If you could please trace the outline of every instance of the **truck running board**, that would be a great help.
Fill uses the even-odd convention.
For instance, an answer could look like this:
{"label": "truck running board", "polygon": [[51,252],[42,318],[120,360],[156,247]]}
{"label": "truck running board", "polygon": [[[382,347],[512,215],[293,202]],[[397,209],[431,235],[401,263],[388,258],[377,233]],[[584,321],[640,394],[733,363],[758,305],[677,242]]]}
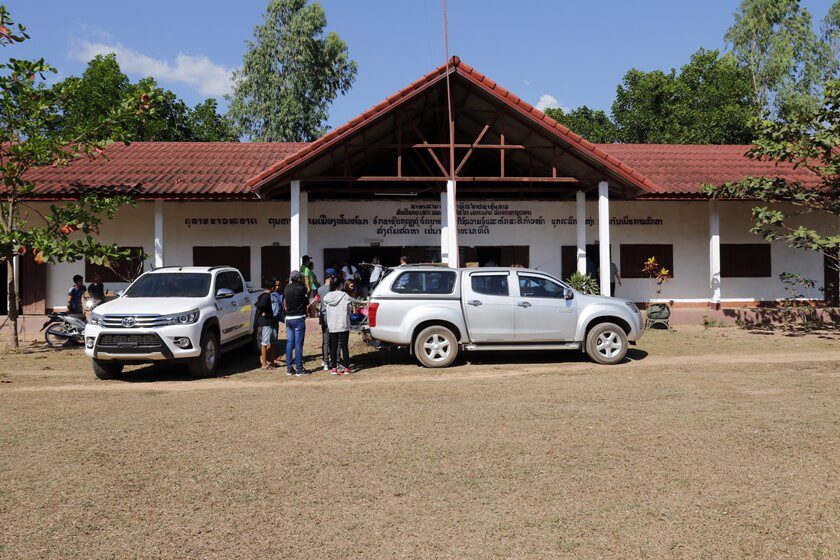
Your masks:
{"label": "truck running board", "polygon": [[580,343],[572,342],[568,343],[535,343],[513,344],[467,344],[463,345],[463,349],[469,351],[506,351],[527,350],[531,351],[536,350],[578,350],[581,348]]}

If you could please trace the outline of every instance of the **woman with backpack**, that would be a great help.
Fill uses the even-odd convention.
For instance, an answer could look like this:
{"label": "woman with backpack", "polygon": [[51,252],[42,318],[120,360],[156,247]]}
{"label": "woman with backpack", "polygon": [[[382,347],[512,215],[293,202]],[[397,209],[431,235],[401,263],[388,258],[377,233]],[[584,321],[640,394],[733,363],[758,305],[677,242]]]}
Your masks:
{"label": "woman with backpack", "polygon": [[[349,339],[351,306],[356,303],[362,303],[342,290],[342,282],[336,278],[330,285],[331,291],[321,300],[325,310],[325,318],[329,335],[329,366],[332,375],[349,375],[351,371],[349,360]],[[337,360],[339,349],[341,350],[341,361]]]}

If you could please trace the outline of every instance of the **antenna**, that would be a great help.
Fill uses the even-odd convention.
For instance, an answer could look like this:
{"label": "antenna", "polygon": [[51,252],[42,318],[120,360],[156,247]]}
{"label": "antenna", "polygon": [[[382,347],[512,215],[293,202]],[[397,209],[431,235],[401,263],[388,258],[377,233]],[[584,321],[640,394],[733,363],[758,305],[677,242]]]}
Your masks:
{"label": "antenna", "polygon": [[451,182],[455,180],[454,161],[454,124],[452,110],[450,79],[450,62],[448,38],[447,11],[447,5],[446,0],[443,0],[443,22],[444,40],[446,63],[446,79],[447,101],[449,128],[449,173]]}

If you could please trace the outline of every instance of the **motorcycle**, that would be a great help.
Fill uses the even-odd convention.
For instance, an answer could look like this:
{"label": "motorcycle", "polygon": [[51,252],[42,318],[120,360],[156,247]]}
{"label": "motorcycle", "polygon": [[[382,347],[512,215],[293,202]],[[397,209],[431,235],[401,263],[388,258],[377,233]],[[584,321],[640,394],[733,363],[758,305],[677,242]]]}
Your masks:
{"label": "motorcycle", "polygon": [[[84,317],[65,313],[51,312],[47,314],[48,319],[42,326],[41,331],[45,331],[45,340],[50,347],[60,349],[67,348],[71,346],[80,345],[84,343],[84,331],[87,324]],[[83,304],[85,309],[89,312],[99,304],[99,301],[90,298],[85,300]]]}

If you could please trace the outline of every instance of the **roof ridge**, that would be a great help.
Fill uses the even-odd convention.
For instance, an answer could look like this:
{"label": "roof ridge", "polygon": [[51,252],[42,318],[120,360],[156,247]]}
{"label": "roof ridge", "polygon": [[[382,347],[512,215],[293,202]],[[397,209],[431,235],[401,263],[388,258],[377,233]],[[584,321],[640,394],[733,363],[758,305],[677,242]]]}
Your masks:
{"label": "roof ridge", "polygon": [[310,157],[373,118],[377,118],[385,111],[398,102],[402,102],[424,90],[449,72],[462,76],[516,110],[537,124],[560,137],[572,146],[578,146],[582,154],[591,154],[609,169],[611,173],[620,177],[644,191],[655,191],[662,188],[633,168],[572,131],[461,60],[458,56],[453,56],[450,60],[351,120],[328,133],[297,152],[286,157],[248,180],[246,185],[257,192],[271,178],[292,166]]}

